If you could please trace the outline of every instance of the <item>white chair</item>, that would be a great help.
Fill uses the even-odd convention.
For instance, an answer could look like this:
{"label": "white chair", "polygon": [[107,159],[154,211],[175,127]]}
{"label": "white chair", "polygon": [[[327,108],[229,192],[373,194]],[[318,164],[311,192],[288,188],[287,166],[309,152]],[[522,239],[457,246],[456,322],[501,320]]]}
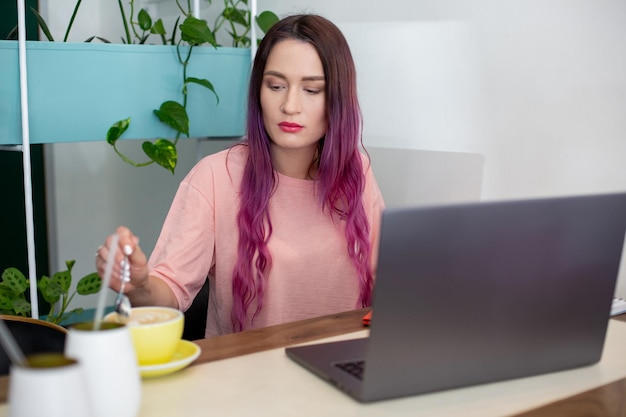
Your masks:
{"label": "white chair", "polygon": [[481,197],[484,156],[479,154],[423,150],[371,147],[365,146],[370,156],[373,171],[384,198],[387,207],[395,207],[455,203],[479,201]]}

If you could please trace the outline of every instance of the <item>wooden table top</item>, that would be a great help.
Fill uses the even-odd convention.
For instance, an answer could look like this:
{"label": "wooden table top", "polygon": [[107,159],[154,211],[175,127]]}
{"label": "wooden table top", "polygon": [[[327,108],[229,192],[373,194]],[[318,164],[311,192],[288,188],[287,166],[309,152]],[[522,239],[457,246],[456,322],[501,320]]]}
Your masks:
{"label": "wooden table top", "polygon": [[[204,363],[292,345],[363,330],[362,318],[370,309],[362,309],[342,313],[233,334],[195,341],[202,349],[202,353],[191,366]],[[625,378],[518,415],[520,417],[626,416],[626,378]],[[8,383],[8,377],[3,375],[0,379],[0,402],[6,402]],[[611,319],[626,322],[626,313]]]}

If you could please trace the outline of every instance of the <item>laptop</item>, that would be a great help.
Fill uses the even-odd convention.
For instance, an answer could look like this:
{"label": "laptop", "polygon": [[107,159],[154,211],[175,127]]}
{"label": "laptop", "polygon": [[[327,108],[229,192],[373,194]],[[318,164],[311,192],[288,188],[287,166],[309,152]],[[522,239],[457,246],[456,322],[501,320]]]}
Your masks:
{"label": "laptop", "polygon": [[369,338],[286,348],[287,356],[363,403],[517,378],[590,365],[599,361],[602,353],[620,262],[626,229],[626,193],[618,193],[425,207],[388,209],[383,213],[379,254]]}

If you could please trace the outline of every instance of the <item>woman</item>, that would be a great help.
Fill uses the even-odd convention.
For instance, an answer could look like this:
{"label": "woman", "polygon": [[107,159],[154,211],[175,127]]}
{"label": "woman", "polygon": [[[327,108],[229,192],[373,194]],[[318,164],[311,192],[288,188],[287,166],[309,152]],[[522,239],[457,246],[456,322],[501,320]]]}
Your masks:
{"label": "woman", "polygon": [[[120,252],[128,254],[131,265],[131,280],[125,289],[133,305],[163,305],[187,310],[208,275],[210,287],[206,337],[344,311],[370,305],[380,217],[384,204],[367,160],[359,151],[362,122],[357,97],[355,68],[347,42],[336,26],[318,15],[299,15],[285,18],[273,26],[259,46],[250,79],[246,138],[244,142],[200,161],[181,182],[149,262],[138,244],[138,239],[125,227],[118,228]],[[105,270],[109,239],[98,251],[96,266],[102,276]],[[119,289],[119,269],[116,265],[111,281],[111,289]]]}

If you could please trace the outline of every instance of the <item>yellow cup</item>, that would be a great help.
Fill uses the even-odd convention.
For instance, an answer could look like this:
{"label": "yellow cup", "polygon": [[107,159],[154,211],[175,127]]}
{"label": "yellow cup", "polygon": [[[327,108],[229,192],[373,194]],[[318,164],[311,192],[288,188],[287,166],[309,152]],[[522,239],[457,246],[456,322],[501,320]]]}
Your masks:
{"label": "yellow cup", "polygon": [[[132,307],[130,317],[127,322],[131,335],[139,366],[146,366],[167,363],[175,353],[182,338],[184,322],[184,314],[176,309],[158,306],[149,306],[145,307]],[[117,314],[113,312],[105,316],[105,321],[119,321]]]}

